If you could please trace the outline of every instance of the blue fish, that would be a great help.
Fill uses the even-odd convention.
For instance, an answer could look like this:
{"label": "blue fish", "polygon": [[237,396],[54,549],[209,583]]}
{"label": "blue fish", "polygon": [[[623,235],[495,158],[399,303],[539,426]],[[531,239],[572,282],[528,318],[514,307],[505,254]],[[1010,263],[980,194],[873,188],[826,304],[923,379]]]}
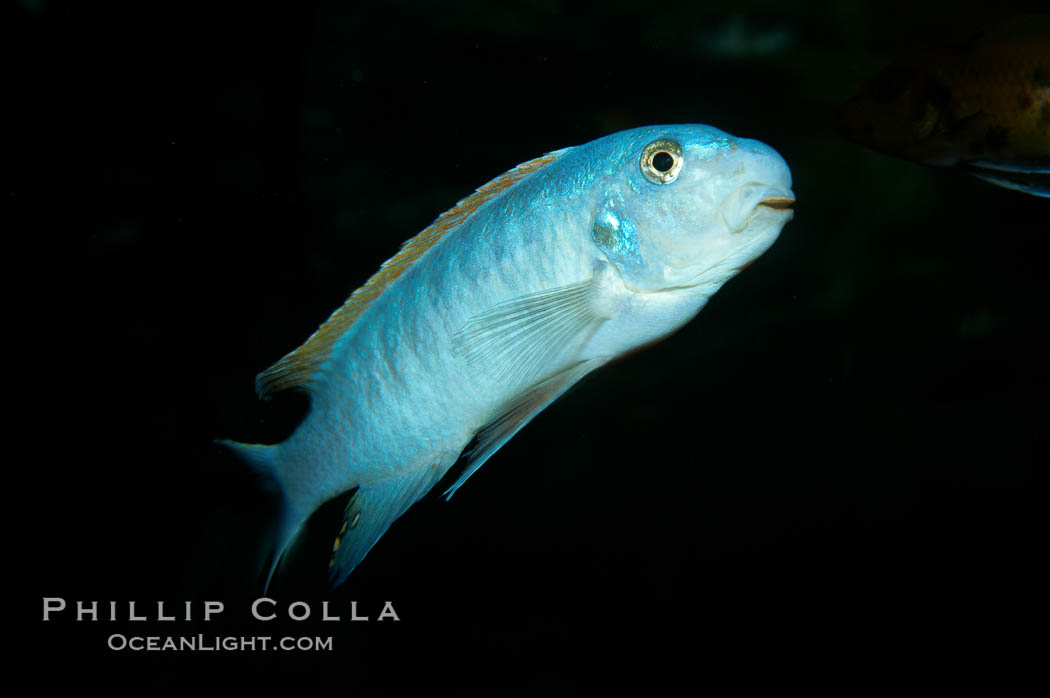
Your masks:
{"label": "blue fish", "polygon": [[266,583],[310,515],[326,501],[354,489],[332,547],[328,578],[333,587],[342,583],[394,521],[441,480],[472,442],[462,474],[444,491],[447,498],[536,415],[587,374],[619,356],[664,337],[690,321],[721,286],[770,247],[792,214],[791,174],[784,160],[770,147],[702,124],[640,127],[552,153],[521,164],[478,189],[409,241],[304,343],[257,377],[257,391],[263,399],[283,389],[305,389],[311,399],[308,413],[291,436],[275,446],[222,441],[278,486],[282,506]]}

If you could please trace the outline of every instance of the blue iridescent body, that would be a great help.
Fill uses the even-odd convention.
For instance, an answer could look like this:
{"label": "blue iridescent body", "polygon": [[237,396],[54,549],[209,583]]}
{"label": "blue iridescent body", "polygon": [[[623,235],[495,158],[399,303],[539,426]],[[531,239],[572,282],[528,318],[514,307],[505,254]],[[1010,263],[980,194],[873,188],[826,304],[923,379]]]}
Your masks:
{"label": "blue iridescent body", "polygon": [[310,412],[288,440],[272,446],[226,443],[278,483],[284,505],[270,573],[307,518],[326,500],[356,488],[333,546],[329,581],[339,585],[396,518],[436,484],[473,440],[463,475],[445,492],[449,495],[524,425],[580,378],[621,354],[669,334],[692,318],[720,286],[768,248],[791,216],[791,177],[786,163],[769,146],[698,124],[632,129],[529,161],[487,184],[410,241],[309,340],[257,379],[261,395],[285,388],[307,389],[311,397]]}

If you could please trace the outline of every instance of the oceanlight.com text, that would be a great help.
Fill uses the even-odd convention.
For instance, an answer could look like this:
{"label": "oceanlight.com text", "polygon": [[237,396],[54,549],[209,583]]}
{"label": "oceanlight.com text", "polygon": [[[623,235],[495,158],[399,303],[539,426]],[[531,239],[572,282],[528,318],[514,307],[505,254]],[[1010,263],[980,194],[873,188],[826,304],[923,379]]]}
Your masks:
{"label": "oceanlight.com text", "polygon": [[117,633],[109,636],[107,640],[107,646],[110,650],[129,652],[150,651],[205,652],[224,651],[241,652],[264,651],[333,651],[333,637],[282,636],[277,638],[270,636],[219,636],[202,634],[181,636],[151,636],[125,635]]}

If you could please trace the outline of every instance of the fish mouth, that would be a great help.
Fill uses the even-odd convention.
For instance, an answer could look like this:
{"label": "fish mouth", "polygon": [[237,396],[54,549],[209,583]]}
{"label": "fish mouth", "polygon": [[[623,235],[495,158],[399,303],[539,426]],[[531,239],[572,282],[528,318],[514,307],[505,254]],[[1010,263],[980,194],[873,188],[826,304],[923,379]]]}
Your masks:
{"label": "fish mouth", "polygon": [[794,198],[785,196],[771,196],[760,201],[757,205],[776,210],[782,210],[793,211],[792,207],[796,201]]}

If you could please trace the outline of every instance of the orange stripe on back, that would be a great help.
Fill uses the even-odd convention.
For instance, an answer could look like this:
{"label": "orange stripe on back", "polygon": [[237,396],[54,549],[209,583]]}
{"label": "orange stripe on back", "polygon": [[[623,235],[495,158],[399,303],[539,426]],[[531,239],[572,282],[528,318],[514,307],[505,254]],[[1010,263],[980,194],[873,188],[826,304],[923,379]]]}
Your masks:
{"label": "orange stripe on back", "polygon": [[463,223],[482,205],[534,172],[554,161],[564,151],[557,151],[521,164],[479,188],[475,193],[459,202],[451,209],[440,215],[431,225],[404,243],[396,255],[381,265],[380,269],[349,297],[302,345],[285,356],[256,378],[256,391],[264,400],[274,393],[289,388],[309,388],[309,381],[323,362],[328,358],[335,343],[353,324],[366,308],[427,251],[450,231]]}

